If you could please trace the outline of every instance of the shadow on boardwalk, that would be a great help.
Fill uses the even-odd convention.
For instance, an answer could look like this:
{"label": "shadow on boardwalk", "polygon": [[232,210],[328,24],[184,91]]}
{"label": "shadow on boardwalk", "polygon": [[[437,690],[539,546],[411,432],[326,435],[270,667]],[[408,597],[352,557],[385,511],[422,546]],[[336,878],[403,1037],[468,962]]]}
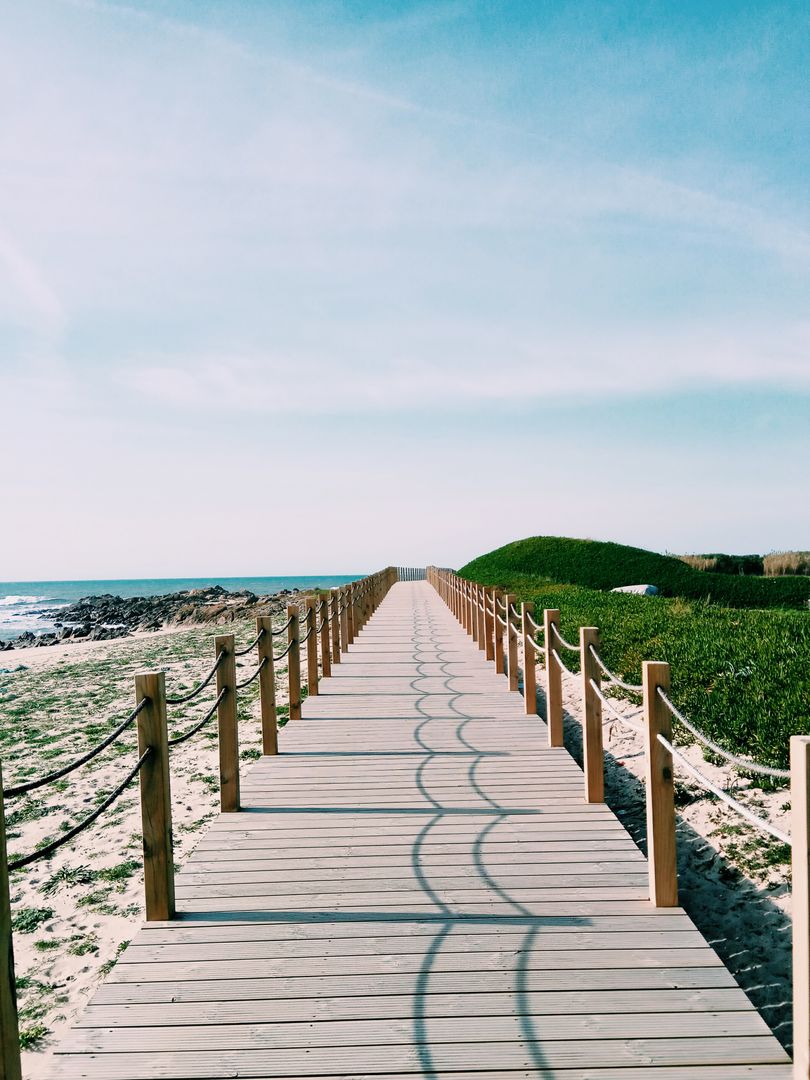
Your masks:
{"label": "shadow on boardwalk", "polygon": [[[751,882],[704,837],[679,816],[677,822],[679,892],[680,902],[789,1053],[792,1048],[792,975],[791,952],[792,928],[790,919],[772,899],[768,890]],[[647,855],[645,786],[621,761],[627,754],[615,756],[605,747],[605,800],[642,851]],[[582,730],[579,718],[566,711],[564,715],[566,747],[578,763],[582,765]],[[545,697],[538,689],[538,708],[545,714]]]}

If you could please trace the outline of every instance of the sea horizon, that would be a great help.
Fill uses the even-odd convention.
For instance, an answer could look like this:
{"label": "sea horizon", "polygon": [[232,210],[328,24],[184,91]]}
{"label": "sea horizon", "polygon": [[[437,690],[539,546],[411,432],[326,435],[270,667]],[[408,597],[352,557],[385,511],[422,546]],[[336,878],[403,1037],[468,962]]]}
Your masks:
{"label": "sea horizon", "polygon": [[0,582],[0,641],[12,640],[25,631],[41,634],[53,631],[60,611],[85,597],[109,594],[124,598],[156,596],[218,585],[230,592],[250,591],[259,595],[270,595],[287,590],[340,586],[363,575],[356,574],[315,574],[260,576],[223,576],[155,578],[91,579],[49,579]]}

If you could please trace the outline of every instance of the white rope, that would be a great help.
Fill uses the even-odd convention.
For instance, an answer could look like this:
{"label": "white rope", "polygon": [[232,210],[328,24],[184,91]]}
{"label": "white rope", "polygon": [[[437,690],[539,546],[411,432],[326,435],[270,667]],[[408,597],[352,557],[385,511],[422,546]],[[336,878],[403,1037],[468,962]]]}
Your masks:
{"label": "white rope", "polygon": [[496,615],[497,622],[501,624],[504,628],[507,626],[507,621],[499,615]]}
{"label": "white rope", "polygon": [[770,767],[730,753],[714,742],[692,724],[676,707],[661,687],[657,687],[657,692],[672,714],[690,733],[713,752],[735,765],[747,771],[778,778],[790,779],[790,771]]}
{"label": "white rope", "polygon": [[536,622],[530,612],[526,611],[526,618],[527,620],[535,631],[538,632],[544,633],[544,627]]}
{"label": "white rope", "polygon": [[615,685],[631,693],[643,693],[643,686],[630,684],[626,683],[622,680],[606,666],[593,645],[591,643],[589,650],[592,656],[603,673],[613,686]]}
{"label": "white rope", "polygon": [[556,659],[562,670],[572,677],[577,678],[576,674],[569,669],[567,667],[562,660],[557,650],[552,648],[552,654]]}
{"label": "white rope", "polygon": [[746,820],[757,828],[771,835],[777,839],[787,844],[791,844],[790,836],[766,820],[755,815],[750,810],[724,790],[717,786],[691,764],[687,758],[678,750],[662,735],[658,734],[658,742],[678,760],[684,769],[706,789],[735,810]]}
{"label": "white rope", "polygon": [[558,640],[563,646],[571,651],[579,652],[580,650],[579,645],[575,645],[568,642],[563,638],[556,624],[551,623],[553,630]]}
{"label": "white rope", "polygon": [[539,645],[532,637],[527,637],[526,640],[531,646],[537,654],[545,654],[546,650],[543,646]]}
{"label": "white rope", "polygon": [[629,728],[637,734],[643,734],[643,726],[634,722],[619,712],[612,703],[611,700],[604,695],[595,680],[590,678],[590,684],[602,703],[620,723]]}

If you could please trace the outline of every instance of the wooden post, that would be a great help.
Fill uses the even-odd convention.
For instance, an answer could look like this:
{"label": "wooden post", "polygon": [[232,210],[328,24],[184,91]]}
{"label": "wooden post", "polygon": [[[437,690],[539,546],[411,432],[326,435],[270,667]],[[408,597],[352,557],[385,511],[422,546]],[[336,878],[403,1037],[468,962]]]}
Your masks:
{"label": "wooden post", "polygon": [[330,633],[330,598],[325,596],[321,598],[321,621],[320,640],[321,652],[322,674],[324,678],[331,677]]}
{"label": "wooden post", "polygon": [[532,644],[534,640],[534,635],[529,618],[534,612],[534,604],[524,601],[521,605],[521,625],[523,641],[524,667],[523,689],[525,710],[526,715],[537,715],[536,680],[536,654]]}
{"label": "wooden post", "polygon": [[503,633],[504,629],[499,621],[499,602],[501,599],[501,590],[495,589],[493,593],[494,651],[495,671],[499,674],[503,674],[505,669],[504,658]]}
{"label": "wooden post", "polygon": [[672,755],[658,740],[659,734],[671,742],[671,713],[657,693],[659,688],[668,691],[670,684],[670,669],[667,663],[645,661],[642,665],[642,676],[645,722],[646,758],[647,847],[651,903],[656,907],[672,907],[678,905],[678,896],[674,786]]}
{"label": "wooden post", "polygon": [[277,716],[275,693],[274,652],[272,632],[272,621],[270,617],[257,617],[257,633],[262,633],[257,646],[257,659],[259,664],[265,663],[259,675],[261,724],[262,736],[262,751],[264,755],[277,755],[278,751]]}
{"label": "wooden post", "polygon": [[516,693],[519,688],[518,655],[518,648],[517,631],[515,623],[515,618],[511,610],[517,598],[515,595],[508,595],[504,598],[506,602],[507,640],[508,673],[509,690]]}
{"label": "wooden post", "polygon": [[495,645],[494,640],[495,630],[493,614],[489,607],[494,604],[494,591],[492,587],[488,587],[484,589],[485,623],[484,633],[485,645],[485,659],[488,661],[494,661],[495,655]]}
{"label": "wooden post", "polygon": [[558,609],[544,609],[544,635],[546,648],[545,661],[546,718],[549,746],[560,747],[564,745],[563,707],[562,694],[562,672],[558,662],[553,654],[553,650],[558,649],[554,628],[559,628],[560,613]]}
{"label": "wooden post", "polygon": [[356,592],[355,583],[353,582],[347,586],[347,605],[348,627],[347,639],[349,646],[354,642],[356,633]]}
{"label": "wooden post", "polygon": [[340,590],[332,587],[330,601],[331,609],[330,626],[331,624],[332,654],[332,663],[337,664],[341,662],[340,623],[341,616],[339,612],[340,600]]}
{"label": "wooden post", "polygon": [[590,646],[598,650],[599,644],[598,629],[591,627],[581,627],[580,632],[580,649],[583,713],[583,762],[586,802],[604,802],[604,765],[601,703],[591,683],[592,679],[599,687],[601,684],[600,671],[590,651]]}
{"label": "wooden post", "polygon": [[810,1075],[810,736],[792,736],[790,740],[791,786],[792,896],[793,920],[793,1080],[806,1080]]}
{"label": "wooden post", "polygon": [[300,648],[299,611],[298,605],[288,605],[287,610],[288,620],[291,620],[288,629],[288,638],[289,652],[287,657],[288,661],[288,676],[289,716],[290,720],[299,720],[301,716]]}
{"label": "wooden post", "polygon": [[316,633],[317,617],[316,609],[317,599],[309,596],[306,600],[306,633],[307,639],[306,643],[307,653],[307,690],[309,695],[318,695],[318,642]]}
{"label": "wooden post", "polygon": [[349,638],[348,589],[344,587],[339,591],[341,611],[340,614],[340,649],[342,653],[348,651]]}
{"label": "wooden post", "polygon": [[478,616],[477,612],[478,594],[479,587],[476,582],[470,582],[469,597],[470,609],[469,613],[470,621],[470,633],[474,642],[477,644],[478,640]]}
{"label": "wooden post", "polygon": [[166,709],[165,676],[162,672],[135,675],[136,702],[148,702],[137,718],[138,750],[140,756],[148,749],[152,749],[139,772],[143,840],[146,921],[161,921],[173,919],[175,915],[175,895],[169,758]]}
{"label": "wooden post", "polygon": [[20,1055],[18,1019],[14,965],[10,899],[2,772],[0,767],[0,1080],[22,1080]]}
{"label": "wooden post", "polygon": [[225,658],[217,670],[217,692],[226,691],[217,709],[219,753],[220,789],[221,812],[227,813],[240,811],[240,785],[236,677],[235,639],[233,634],[215,637],[216,656],[225,651]]}
{"label": "wooden post", "polygon": [[476,601],[477,629],[477,639],[480,651],[484,651],[486,647],[486,636],[485,615],[486,593],[483,584],[477,587]]}

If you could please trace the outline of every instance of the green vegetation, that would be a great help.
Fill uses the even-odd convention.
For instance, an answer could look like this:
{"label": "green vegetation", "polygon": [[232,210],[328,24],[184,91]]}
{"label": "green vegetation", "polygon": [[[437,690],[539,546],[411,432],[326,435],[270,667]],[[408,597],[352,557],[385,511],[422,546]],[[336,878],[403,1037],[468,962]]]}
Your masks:
{"label": "green vegetation", "polygon": [[[675,562],[692,578],[716,577],[732,583],[757,584],[757,579],[702,574],[675,560],[619,545],[550,538],[536,538],[508,545],[471,562],[459,572],[466,578],[499,587],[535,604],[537,613],[546,608],[560,608],[562,634],[569,640],[578,640],[578,628],[583,625],[600,627],[602,656],[610,668],[632,683],[639,683],[642,660],[666,660],[672,667],[672,700],[704,731],[727,749],[782,768],[788,765],[788,739],[791,734],[810,733],[810,612],[797,610],[747,610],[682,596],[647,597],[598,591],[613,585],[641,582],[662,585],[663,580],[649,570]],[[565,663],[578,671],[577,653],[564,653]],[[758,580],[760,586],[779,584],[778,580]],[[628,552],[628,564],[622,564],[621,552]],[[673,589],[675,577],[665,584]]]}
{"label": "green vegetation", "polygon": [[537,576],[557,583],[574,584],[600,590],[641,583],[655,585],[663,596],[709,601],[733,608],[804,608],[810,599],[810,579],[801,576],[766,578],[707,572],[694,569],[679,558],[614,543],[555,537],[533,537],[509,544],[472,561],[460,572],[465,576],[479,580],[494,574],[510,573]]}

